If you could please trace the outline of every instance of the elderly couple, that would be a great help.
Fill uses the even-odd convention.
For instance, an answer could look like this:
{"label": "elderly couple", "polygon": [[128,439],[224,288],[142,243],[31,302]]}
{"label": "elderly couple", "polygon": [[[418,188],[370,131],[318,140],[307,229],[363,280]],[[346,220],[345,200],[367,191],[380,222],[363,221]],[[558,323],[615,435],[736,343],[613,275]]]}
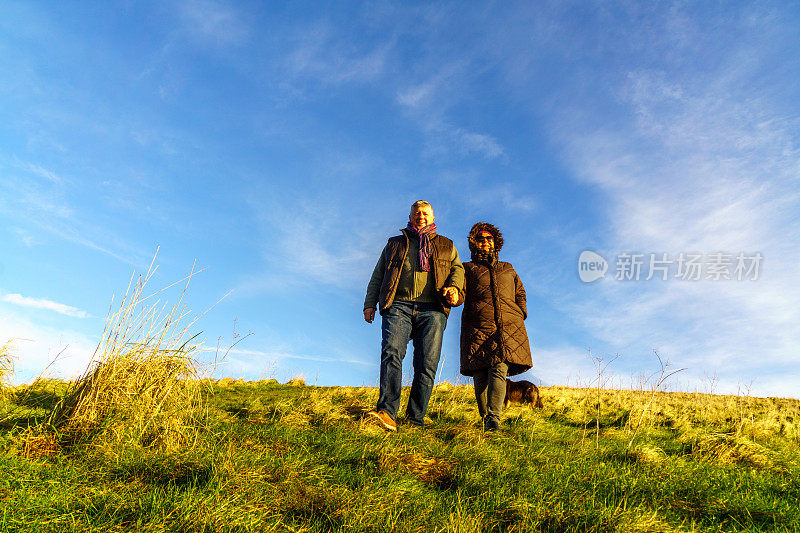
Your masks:
{"label": "elderly couple", "polygon": [[443,334],[451,307],[466,304],[462,315],[460,368],[462,375],[473,376],[476,400],[485,431],[497,430],[505,397],[506,376],[519,374],[531,368],[532,360],[524,320],[527,316],[526,295],[521,280],[510,263],[498,261],[498,254],[503,244],[502,233],[493,225],[480,222],[473,226],[468,237],[472,261],[462,264],[453,241],[438,234],[432,207],[427,201],[417,201],[411,207],[408,224],[401,235],[390,238],[382,252],[368,284],[364,308],[364,320],[371,324],[378,309],[382,318],[382,332],[379,397],[376,409],[367,413],[367,419],[390,431],[396,431],[401,392],[402,363],[409,340],[413,342],[413,379],[405,417],[406,424],[418,427],[423,425],[439,361]]}

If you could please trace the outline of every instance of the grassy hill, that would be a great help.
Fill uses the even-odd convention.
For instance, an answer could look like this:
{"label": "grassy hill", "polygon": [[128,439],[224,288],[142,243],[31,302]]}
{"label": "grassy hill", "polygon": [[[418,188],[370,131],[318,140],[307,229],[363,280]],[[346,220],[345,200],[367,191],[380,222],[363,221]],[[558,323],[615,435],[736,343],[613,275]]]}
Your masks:
{"label": "grassy hill", "polygon": [[156,430],[150,417],[135,435],[133,415],[117,416],[112,425],[72,425],[56,424],[51,415],[76,386],[58,382],[43,382],[5,394],[0,420],[0,531],[649,531],[800,531],[800,402],[796,400],[693,394],[542,387],[544,410],[513,406],[505,412],[499,433],[482,433],[471,386],[439,385],[432,398],[427,426],[421,430],[401,425],[394,435],[365,423],[361,416],[377,402],[377,388],[308,387],[300,383],[222,381],[197,383],[200,393],[190,419],[175,411]]}

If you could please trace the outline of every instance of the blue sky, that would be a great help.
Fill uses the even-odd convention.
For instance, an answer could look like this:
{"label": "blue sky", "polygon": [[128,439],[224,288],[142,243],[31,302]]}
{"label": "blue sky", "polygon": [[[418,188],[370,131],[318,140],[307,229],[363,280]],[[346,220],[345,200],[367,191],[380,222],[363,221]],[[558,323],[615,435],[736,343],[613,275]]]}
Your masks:
{"label": "blue sky", "polygon": [[[548,384],[589,384],[595,371],[587,350],[608,360],[620,353],[608,370],[609,386],[629,386],[658,368],[653,349],[683,371],[673,379],[673,388],[795,397],[800,389],[800,249],[797,245],[800,223],[800,6],[790,2],[636,2],[281,3],[168,0],[164,2],[3,2],[0,8],[0,296],[0,340],[15,338],[17,381],[31,379],[61,352],[49,373],[71,377],[84,368],[100,335],[112,296],[124,293],[132,271],[145,271],[158,247],[156,287],[181,279],[195,262],[206,270],[192,280],[187,300],[199,314],[233,291],[196,323],[208,347],[230,343],[234,328],[250,336],[233,348],[217,374],[250,379],[297,376],[321,385],[376,385],[380,325],[363,323],[361,311],[367,281],[385,240],[406,224],[410,203],[424,198],[433,204],[440,233],[452,238],[466,261],[466,233],[475,221],[493,222],[507,237],[501,258],[514,264],[528,290],[534,375]],[[681,253],[763,255],[757,280],[615,280],[615,259],[620,253],[666,254],[673,259]],[[457,381],[460,309],[448,321],[439,379]],[[605,279],[585,284],[578,276],[577,259],[583,250],[594,250],[610,263]]]}

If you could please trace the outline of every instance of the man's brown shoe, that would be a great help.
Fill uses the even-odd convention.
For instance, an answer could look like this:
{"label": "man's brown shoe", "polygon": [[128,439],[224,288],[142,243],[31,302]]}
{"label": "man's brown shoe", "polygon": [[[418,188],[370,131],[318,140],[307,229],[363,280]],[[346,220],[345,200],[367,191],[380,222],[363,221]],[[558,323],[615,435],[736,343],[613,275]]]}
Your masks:
{"label": "man's brown shoe", "polygon": [[372,410],[366,413],[367,417],[377,423],[382,427],[388,431],[396,431],[397,427],[395,422],[387,413],[380,411]]}

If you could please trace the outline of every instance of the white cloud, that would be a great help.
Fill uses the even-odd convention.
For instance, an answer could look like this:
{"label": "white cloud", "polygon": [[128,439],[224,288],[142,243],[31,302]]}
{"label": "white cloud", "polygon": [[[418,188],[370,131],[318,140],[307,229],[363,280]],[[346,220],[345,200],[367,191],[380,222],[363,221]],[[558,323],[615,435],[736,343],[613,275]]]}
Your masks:
{"label": "white cloud", "polygon": [[44,168],[40,166],[29,163],[21,163],[20,161],[20,165],[26,170],[49,181],[50,183],[58,184],[63,182],[62,178],[57,175],[56,173]]}
{"label": "white cloud", "polygon": [[468,68],[468,64],[461,59],[448,62],[437,62],[433,71],[428,77],[416,83],[409,84],[406,80],[403,87],[397,91],[396,98],[397,103],[411,110],[418,110],[425,113],[438,115],[448,106],[444,105],[448,99],[445,95],[452,97],[451,90],[461,84],[460,79]]}
{"label": "white cloud", "polygon": [[[704,78],[685,82],[660,72],[632,71],[620,93],[632,112],[631,122],[618,121],[612,131],[577,117],[592,117],[592,113],[582,109],[557,115],[566,162],[576,176],[600,188],[608,227],[607,242],[602,243],[610,255],[628,251],[677,254],[681,252],[761,252],[764,257],[761,276],[757,281],[699,282],[605,282],[596,290],[584,289],[566,309],[577,321],[599,338],[615,345],[667,345],[670,356],[694,378],[710,371],[720,371],[721,392],[735,392],[735,386],[753,376],[768,374],[770,367],[790,365],[793,371],[784,376],[785,385],[774,389],[776,380],[755,381],[754,392],[773,395],[800,386],[800,370],[795,362],[800,349],[800,285],[800,249],[797,245],[800,198],[796,183],[800,157],[794,133],[799,118],[764,100],[739,93],[745,78],[754,74],[741,65],[737,76],[726,70],[708,73]],[[587,248],[601,243],[584,243]]]}
{"label": "white cloud", "polygon": [[[377,229],[380,223],[372,221],[364,222],[369,217],[368,212],[381,212],[380,205],[354,206],[347,190],[347,182],[353,172],[362,173],[365,168],[360,161],[352,164],[325,159],[325,176],[335,180],[337,187],[333,189],[324,184],[313,196],[278,196],[268,191],[252,196],[249,200],[258,229],[264,267],[264,271],[243,279],[236,289],[237,294],[250,295],[277,290],[296,289],[320,283],[327,288],[342,288],[363,290],[387,238],[386,229]],[[358,209],[359,224],[353,225],[353,209]],[[392,231],[405,224],[402,220],[391,225]]]}
{"label": "white cloud", "polygon": [[457,145],[463,153],[469,154],[476,153],[483,156],[488,159],[493,159],[504,155],[504,150],[500,143],[494,138],[488,135],[467,131],[461,128],[455,128],[451,133]]}
{"label": "white cloud", "polygon": [[362,83],[374,81],[383,76],[388,58],[394,48],[394,42],[389,40],[366,49],[344,36],[338,35],[327,25],[318,25],[304,31],[295,38],[297,45],[287,57],[288,68],[294,76],[315,79],[327,84],[338,85],[346,83]]}
{"label": "white cloud", "polygon": [[501,143],[493,136],[457,126],[452,119],[447,118],[447,110],[459,100],[458,87],[465,85],[465,72],[469,70],[467,62],[460,60],[449,64],[437,65],[437,72],[425,80],[417,84],[407,86],[396,93],[395,101],[417,120],[427,137],[427,153],[432,155],[456,153],[463,156],[478,155],[486,159],[506,158],[505,150]]}
{"label": "white cloud", "polygon": [[538,202],[536,198],[530,195],[524,195],[507,192],[503,197],[502,201],[505,208],[515,210],[528,212],[536,209],[538,205]]}
{"label": "white cloud", "polygon": [[68,330],[60,330],[35,324],[26,320],[11,316],[2,316],[0,320],[0,343],[4,344],[8,339],[12,341],[12,355],[15,359],[14,383],[29,382],[40,376],[53,378],[72,379],[82,375],[87,369],[97,345],[97,340],[79,332]]}
{"label": "white cloud", "polygon": [[408,87],[399,91],[396,98],[398,103],[409,108],[417,108],[429,105],[438,88],[439,80],[432,79],[415,86]]}
{"label": "white cloud", "polygon": [[14,199],[14,207],[23,212],[36,212],[46,214],[49,218],[70,219],[76,215],[74,211],[64,199],[61,191],[56,188],[39,186],[38,184],[30,183],[25,184],[20,183],[16,186],[9,184],[5,188],[9,197]]}
{"label": "white cloud", "polygon": [[[37,225],[41,228],[69,242],[80,245],[107,255],[129,265],[134,265],[135,262],[144,263],[147,257],[143,252],[133,249],[120,241],[122,240],[112,235],[105,236],[109,239],[114,239],[121,245],[120,248],[125,248],[127,253],[134,255],[137,259],[133,260],[120,253],[100,244],[93,239],[88,237],[76,228],[69,225],[69,221],[61,221],[60,225],[57,221],[49,223],[44,220],[37,221]],[[74,225],[84,226],[75,220]]]}
{"label": "white cloud", "polygon": [[238,12],[231,6],[225,3],[209,0],[188,0],[180,3],[179,11],[184,23],[186,30],[204,41],[217,45],[239,44],[249,36],[249,27]]}
{"label": "white cloud", "polygon": [[[329,207],[324,208],[320,202],[317,207],[302,205],[293,212],[300,215],[296,218],[283,217],[281,212],[286,207],[281,207],[271,210],[269,216],[274,233],[276,228],[279,236],[278,242],[272,242],[264,248],[265,260],[281,263],[281,270],[290,274],[297,282],[310,281],[322,282],[326,285],[337,287],[348,287],[365,283],[363,279],[363,265],[376,261],[378,252],[383,247],[377,243],[382,237],[367,235],[364,229],[353,229],[351,235],[345,239],[340,238],[345,226],[336,210]],[[282,253],[276,257],[275,250],[276,245]],[[361,243],[357,246],[348,246],[344,243]],[[366,244],[373,241],[376,245],[370,246]],[[264,234],[271,234],[267,229]]]}
{"label": "white cloud", "polygon": [[[218,351],[212,348],[203,348],[202,352],[207,354],[214,353],[214,361],[207,357],[199,357],[200,363],[207,363],[201,367],[201,374],[212,376],[216,379],[223,377],[238,377],[261,380],[273,378],[286,379],[293,377],[303,377],[311,369],[315,369],[318,380],[320,367],[325,366],[340,369],[350,367],[353,373],[363,373],[363,369],[370,369],[377,366],[377,362],[360,360],[347,356],[341,357],[331,356],[300,354],[285,350],[280,347],[273,350],[251,350],[235,348],[228,350],[222,349]],[[323,380],[330,381],[330,377],[323,373]]]}
{"label": "white cloud", "polygon": [[21,228],[14,228],[14,231],[21,242],[25,246],[30,248],[40,243],[27,231]]}
{"label": "white cloud", "polygon": [[586,349],[582,349],[571,346],[557,346],[548,348],[536,346],[532,346],[532,356],[534,365],[531,371],[536,377],[540,379],[547,385],[586,386],[592,380],[593,368]]}
{"label": "white cloud", "polygon": [[[329,85],[384,83],[394,94],[395,102],[417,121],[427,140],[425,151],[426,155],[456,154],[462,156],[477,155],[486,159],[506,158],[505,149],[495,136],[467,128],[446,116],[449,109],[464,98],[460,92],[474,72],[469,60],[459,58],[451,61],[436,59],[427,66],[428,73],[417,77],[422,81],[409,83],[409,70],[403,67],[397,50],[397,37],[393,35],[379,39],[366,45],[353,39],[352,32],[344,32],[327,24],[322,23],[304,29],[291,38],[297,43],[287,57],[288,70],[294,79],[310,79]],[[415,64],[424,65],[427,60],[419,59]]]}
{"label": "white cloud", "polygon": [[511,210],[519,212],[531,212],[539,208],[539,200],[534,196],[521,192],[519,187],[511,183],[490,184],[486,178],[479,175],[466,177],[461,174],[458,178],[461,187],[463,196],[460,200],[461,203],[475,207],[500,206],[505,210]]}
{"label": "white cloud", "polygon": [[49,310],[57,313],[76,318],[87,318],[91,315],[78,308],[55,302],[50,300],[27,297],[14,293],[10,293],[0,296],[0,301],[2,301],[20,306],[32,308]]}
{"label": "white cloud", "polygon": [[[86,219],[86,214],[73,207],[72,203],[67,200],[67,189],[74,185],[59,178],[58,182],[43,184],[29,180],[12,180],[0,181],[0,208],[10,217],[22,224],[27,223],[67,241],[101,252],[131,265],[134,261],[125,256],[134,256],[138,262],[145,262],[148,256],[126,244],[119,236],[115,235],[102,224],[98,224]],[[24,227],[20,227],[15,230],[25,245],[34,243]],[[114,242],[116,250],[100,242]]]}
{"label": "white cloud", "polygon": [[[270,360],[278,361],[282,359],[293,359],[322,362],[350,364],[368,366],[376,366],[375,361],[367,361],[351,358],[346,358],[329,357],[317,355],[313,355],[299,354],[282,351],[264,351],[239,349],[235,348],[227,352],[231,355],[235,355],[256,356],[260,358],[266,358]],[[204,350],[207,351],[214,351],[212,350]]]}
{"label": "white cloud", "polygon": [[[534,367],[530,372],[543,381],[545,385],[558,385],[585,388],[595,388],[600,380],[601,388],[620,389],[647,389],[655,383],[652,379],[653,374],[658,368],[658,362],[651,351],[637,358],[629,354],[599,351],[589,346],[583,347],[562,345],[547,347],[532,346],[532,352]],[[662,389],[676,385],[676,380],[669,379]],[[634,358],[636,362],[631,371],[631,362]],[[678,368],[671,365],[670,371]]]}
{"label": "white cloud", "polygon": [[489,135],[475,132],[456,127],[433,114],[421,113],[419,120],[426,137],[425,155],[431,157],[456,154],[464,157],[476,155],[488,160],[497,159],[506,160],[505,150],[498,140]]}

